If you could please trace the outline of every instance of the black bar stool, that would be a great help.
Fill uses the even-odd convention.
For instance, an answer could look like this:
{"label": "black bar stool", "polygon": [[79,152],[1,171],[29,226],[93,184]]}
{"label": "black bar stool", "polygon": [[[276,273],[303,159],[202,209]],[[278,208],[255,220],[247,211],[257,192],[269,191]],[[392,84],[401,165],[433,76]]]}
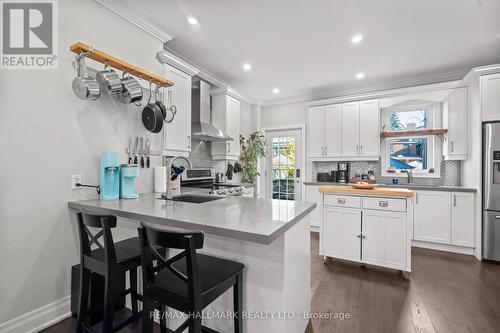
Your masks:
{"label": "black bar stool", "polygon": [[[80,243],[80,257],[81,261],[79,297],[79,302],[76,326],[75,332],[93,331],[92,327],[86,322],[88,305],[89,287],[92,272],[102,275],[105,279],[104,311],[102,329],[103,333],[115,332],[140,318],[142,312],[138,312],[138,300],[142,301],[142,296],[137,293],[137,269],[141,264],[140,245],[139,238],[135,237],[114,243],[110,229],[116,227],[117,216],[109,215],[97,215],[79,212],[77,214]],[[132,315],[116,326],[113,326],[113,316],[117,300],[127,294],[131,294],[132,308]],[[130,288],[118,293],[115,282],[124,276],[129,270]],[[97,233],[92,234],[88,227],[100,229]],[[93,250],[90,248],[95,244],[98,248]],[[104,244],[99,241],[102,236]]]}
{"label": "black bar stool", "polygon": [[[144,305],[142,327],[142,333],[152,333],[153,321],[152,315],[156,307],[164,308],[170,307],[189,315],[187,320],[174,331],[166,329],[166,320],[161,320],[161,326],[162,332],[180,333],[189,327],[189,333],[216,332],[216,331],[202,325],[202,310],[230,288],[233,287],[234,315],[234,333],[242,333],[242,321],[241,317],[242,305],[242,281],[244,265],[240,263],[201,254],[197,254],[196,250],[203,248],[204,236],[202,231],[184,232],[163,229],[141,223],[139,229],[139,235],[141,246],[142,264],[144,287]],[[154,249],[159,246],[174,249],[182,249],[182,252],[169,259],[165,258]]]}

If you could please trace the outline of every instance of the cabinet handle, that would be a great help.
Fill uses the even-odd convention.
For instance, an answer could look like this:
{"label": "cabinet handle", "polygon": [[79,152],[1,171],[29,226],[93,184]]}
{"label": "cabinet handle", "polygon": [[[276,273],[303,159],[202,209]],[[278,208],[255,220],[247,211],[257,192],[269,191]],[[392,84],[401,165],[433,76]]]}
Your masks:
{"label": "cabinet handle", "polygon": [[379,201],[379,206],[382,207],[388,207],[388,201]]}
{"label": "cabinet handle", "polygon": [[451,141],[451,151],[453,154],[454,150],[454,141]]}
{"label": "cabinet handle", "polygon": [[328,155],[327,150],[327,146],[324,147],[325,151],[325,155]]}
{"label": "cabinet handle", "polygon": [[455,193],[454,196],[454,201],[453,206],[456,207],[457,205],[457,198]]}
{"label": "cabinet handle", "polygon": [[363,145],[360,145],[360,155],[363,155]]}
{"label": "cabinet handle", "polygon": [[359,145],[356,145],[356,155],[359,155]]}
{"label": "cabinet handle", "polygon": [[228,146],[227,150],[228,148],[227,153],[230,153],[230,143],[229,141],[227,146]]}
{"label": "cabinet handle", "polygon": [[187,136],[188,140],[188,149],[191,149],[191,136],[189,135]]}
{"label": "cabinet handle", "polygon": [[339,198],[337,201],[339,204],[345,204],[346,202],[346,200],[344,199]]}
{"label": "cabinet handle", "polygon": [[322,151],[322,155],[325,155],[325,149],[324,148],[326,147],[323,146],[321,147]]}
{"label": "cabinet handle", "polygon": [[496,215],[495,218],[496,219],[500,219],[500,215]]}
{"label": "cabinet handle", "polygon": [[419,192],[415,193],[416,204],[418,204],[418,193]]}
{"label": "cabinet handle", "polygon": [[360,235],[357,235],[357,238],[362,238],[362,234],[358,234]]}

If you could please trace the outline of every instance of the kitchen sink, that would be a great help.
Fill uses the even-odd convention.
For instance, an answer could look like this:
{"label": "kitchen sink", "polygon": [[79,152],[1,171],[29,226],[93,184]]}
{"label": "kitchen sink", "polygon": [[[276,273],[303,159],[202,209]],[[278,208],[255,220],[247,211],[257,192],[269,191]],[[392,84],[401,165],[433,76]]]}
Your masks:
{"label": "kitchen sink", "polygon": [[204,195],[188,194],[183,194],[181,195],[173,196],[172,201],[177,201],[191,203],[196,203],[198,204],[212,201],[216,200],[223,199],[223,197]]}

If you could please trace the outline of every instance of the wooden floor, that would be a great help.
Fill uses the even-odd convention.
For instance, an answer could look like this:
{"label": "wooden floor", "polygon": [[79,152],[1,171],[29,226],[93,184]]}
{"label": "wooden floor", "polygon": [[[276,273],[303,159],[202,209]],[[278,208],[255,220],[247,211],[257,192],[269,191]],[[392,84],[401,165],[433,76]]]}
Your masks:
{"label": "wooden floor", "polygon": [[[470,256],[415,248],[412,251],[412,272],[409,281],[404,279],[399,272],[381,269],[369,266],[365,271],[357,264],[331,259],[327,265],[323,265],[322,258],[318,254],[318,234],[312,233],[311,239],[312,303],[312,312],[342,313],[351,315],[349,319],[316,319],[311,321],[307,333],[355,332],[364,333],[428,332],[451,333],[470,332],[477,333],[500,332],[500,265],[481,262]],[[44,331],[50,333],[73,332],[74,318],[69,318]],[[140,324],[128,327],[119,332],[140,332]]]}

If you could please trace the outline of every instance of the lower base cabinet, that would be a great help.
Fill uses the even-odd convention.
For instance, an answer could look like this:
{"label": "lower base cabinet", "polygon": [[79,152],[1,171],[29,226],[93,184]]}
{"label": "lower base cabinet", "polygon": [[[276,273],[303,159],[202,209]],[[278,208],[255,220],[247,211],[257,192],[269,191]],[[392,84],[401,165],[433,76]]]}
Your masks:
{"label": "lower base cabinet", "polygon": [[316,228],[320,226],[322,218],[323,196],[319,191],[320,185],[305,185],[305,197],[303,201],[316,203],[317,205],[316,209],[313,210],[310,215],[311,226]]}
{"label": "lower base cabinet", "polygon": [[[323,217],[320,229],[320,255],[407,271],[411,271],[411,234],[409,230],[412,218],[411,209],[407,211],[407,207],[413,207],[407,203],[407,199],[393,199],[369,197],[343,196],[336,194],[325,194],[323,210]],[[338,207],[342,205],[352,205],[360,208],[348,208]]]}

